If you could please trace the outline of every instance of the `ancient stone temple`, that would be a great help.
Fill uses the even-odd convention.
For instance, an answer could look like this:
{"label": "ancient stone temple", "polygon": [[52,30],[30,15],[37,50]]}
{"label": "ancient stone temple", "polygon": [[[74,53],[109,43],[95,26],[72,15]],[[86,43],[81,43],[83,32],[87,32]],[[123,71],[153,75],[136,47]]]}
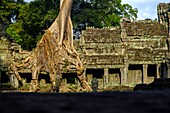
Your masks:
{"label": "ancient stone temple", "polygon": [[169,52],[170,48],[170,3],[165,4],[167,3],[160,3],[157,8],[158,16],[158,20],[161,24],[165,25],[166,28],[168,33],[167,36],[167,41],[168,51],[166,53],[166,59],[165,57],[166,61],[167,69],[167,74],[163,77],[166,78],[170,78],[170,50]]}
{"label": "ancient stone temple", "polygon": [[[13,63],[15,61],[21,60],[23,59],[30,54],[30,52],[22,50],[22,48],[16,43],[11,39],[5,38],[7,37],[2,36],[1,38],[0,36],[0,74],[1,82],[6,82],[4,83],[11,81],[9,80],[13,78],[8,78],[10,77],[6,75],[10,74],[8,72],[8,68],[12,62]],[[25,73],[25,70],[21,71],[24,73]]]}
{"label": "ancient stone temple", "polygon": [[170,72],[169,69],[169,48],[169,44],[170,32],[170,19],[170,4],[162,4],[162,3],[158,5],[158,22],[148,19],[141,21],[134,22],[130,22],[130,20],[126,19],[122,19],[120,27],[112,28],[105,28],[99,29],[91,27],[87,28],[83,33],[79,43],[80,45],[81,51],[79,52],[82,56],[86,68],[84,73],[87,80],[89,84],[94,77],[99,80],[99,87],[106,87],[118,85],[133,86],[137,84],[147,84],[152,82],[156,78],[167,78]]}
{"label": "ancient stone temple", "polygon": [[[134,86],[137,84],[148,84],[152,82],[156,78],[170,78],[170,54],[169,50],[170,40],[170,4],[159,3],[158,8],[158,21],[155,20],[153,21],[149,19],[133,22],[129,20],[125,19],[121,19],[120,27],[115,27],[98,29],[98,28],[89,27],[84,31],[83,31],[80,39],[74,40],[74,45],[76,49],[80,55],[81,59],[84,63],[85,70],[84,71],[84,76],[90,85],[94,77],[99,81],[99,88],[105,88],[115,86]],[[21,59],[31,54],[26,52],[22,52],[21,48],[13,43],[8,43],[11,42],[1,37],[0,42],[0,59],[2,63],[0,65],[3,74],[8,72],[7,68],[12,61]],[[72,83],[76,85],[79,85],[74,68],[69,72],[65,71],[63,66],[62,72],[63,84]],[[25,69],[20,72],[23,76],[29,79],[26,75],[30,76],[30,72]],[[46,82],[49,82],[48,77],[46,77]],[[41,73],[47,76],[49,74]]]}
{"label": "ancient stone temple", "polygon": [[161,64],[165,62],[166,53],[168,49],[166,42],[167,34],[167,30],[165,26],[159,23],[148,20],[137,22],[127,22],[123,20],[120,28],[105,28],[101,29],[87,28],[80,40],[80,44],[82,48],[82,53],[84,53],[84,59],[86,70],[86,76],[89,83],[93,77],[97,77],[99,80],[99,87],[106,87],[116,85],[124,85],[133,86],[137,84],[144,83],[148,83],[152,82],[156,78],[161,78],[160,69]]}

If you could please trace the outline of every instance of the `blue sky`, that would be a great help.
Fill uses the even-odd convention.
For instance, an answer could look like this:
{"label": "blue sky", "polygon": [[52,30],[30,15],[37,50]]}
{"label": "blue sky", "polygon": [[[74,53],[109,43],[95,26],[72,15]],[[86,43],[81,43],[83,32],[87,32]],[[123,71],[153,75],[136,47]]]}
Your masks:
{"label": "blue sky", "polygon": [[142,20],[148,18],[153,19],[157,18],[157,5],[160,3],[169,3],[170,1],[170,0],[122,0],[123,5],[124,4],[126,3],[130,4],[133,8],[137,8],[138,10],[138,20]]}
{"label": "blue sky", "polygon": [[[131,5],[133,8],[137,8],[138,10],[138,20],[142,20],[148,18],[153,19],[157,18],[157,5],[160,3],[169,3],[170,1],[170,0],[122,0],[122,4],[126,4],[126,3]],[[34,1],[32,0],[24,0],[27,2]]]}

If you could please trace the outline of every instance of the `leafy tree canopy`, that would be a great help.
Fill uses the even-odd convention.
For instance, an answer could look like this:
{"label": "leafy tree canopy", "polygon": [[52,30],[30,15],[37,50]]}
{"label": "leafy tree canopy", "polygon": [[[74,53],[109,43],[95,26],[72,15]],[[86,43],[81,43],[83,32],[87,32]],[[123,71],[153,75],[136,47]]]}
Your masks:
{"label": "leafy tree canopy", "polygon": [[44,32],[42,31],[48,28],[54,20],[57,15],[59,10],[58,7],[60,5],[55,5],[60,3],[55,3],[51,0],[35,0],[35,1],[25,4],[20,7],[18,17],[14,23],[9,26],[6,30],[6,31],[11,37],[15,39],[16,42],[20,44],[23,49],[26,49],[31,50],[31,49],[36,47],[36,44],[38,40],[40,40],[41,37]]}
{"label": "leafy tree canopy", "polygon": [[1,0],[0,3],[0,21],[2,25],[2,23],[5,24],[10,24],[16,17],[17,19],[17,17],[19,13],[19,11],[18,11],[22,3],[23,5],[24,3],[24,1],[22,0]]}
{"label": "leafy tree canopy", "polygon": [[138,11],[137,9],[133,9],[131,5],[127,4],[121,4],[121,0],[83,0],[81,1],[76,1],[76,3],[74,6],[72,16],[73,16],[73,20],[74,26],[79,25],[77,24],[82,24],[90,26],[99,27],[99,28],[103,27],[114,26],[118,26],[121,18],[124,17],[126,17],[134,20],[135,18],[136,20]]}
{"label": "leafy tree canopy", "polygon": [[[35,0],[29,3],[26,3],[22,0],[1,0],[0,3],[0,22],[5,23],[10,23],[7,27],[6,31],[10,37],[11,37],[16,40],[15,41],[21,45],[23,49],[27,49],[30,50],[35,47],[37,42],[41,37],[44,32],[43,31],[43,30],[48,29],[58,14],[59,10],[59,8],[60,0]],[[71,13],[74,29],[77,30],[82,31],[80,30],[85,29],[86,26],[92,26],[100,28],[110,26],[118,26],[121,18],[123,17],[127,17],[132,19],[136,19],[137,17],[137,9],[133,9],[131,5],[127,4],[121,4],[121,0],[75,0],[73,4],[72,13]]]}

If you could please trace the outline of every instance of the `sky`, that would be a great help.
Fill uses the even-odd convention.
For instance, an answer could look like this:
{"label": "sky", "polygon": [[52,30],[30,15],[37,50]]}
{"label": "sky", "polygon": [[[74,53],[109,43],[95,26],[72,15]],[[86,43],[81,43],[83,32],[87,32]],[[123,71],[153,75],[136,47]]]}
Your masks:
{"label": "sky", "polygon": [[131,5],[133,8],[137,8],[138,10],[138,20],[143,20],[147,18],[149,18],[153,20],[156,18],[157,18],[157,5],[160,3],[170,3],[170,0],[122,0],[122,4],[126,4],[126,3]]}
{"label": "sky", "polygon": [[[170,0],[122,0],[122,4],[130,4],[133,8],[137,8],[138,10],[138,16],[137,20],[143,20],[147,18],[149,18],[153,20],[156,18],[157,18],[157,5],[160,3],[169,3],[170,1]],[[32,0],[24,0],[27,2],[34,1]]]}

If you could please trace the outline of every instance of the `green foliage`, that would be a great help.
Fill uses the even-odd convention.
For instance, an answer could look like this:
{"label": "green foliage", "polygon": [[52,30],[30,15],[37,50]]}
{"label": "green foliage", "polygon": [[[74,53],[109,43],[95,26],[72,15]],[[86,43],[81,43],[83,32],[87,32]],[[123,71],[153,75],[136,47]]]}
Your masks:
{"label": "green foliage", "polygon": [[0,22],[3,24],[10,24],[12,19],[17,18],[17,16],[19,12],[18,11],[22,3],[23,4],[24,4],[23,0],[1,0],[0,3]]}
{"label": "green foliage", "polygon": [[[59,5],[57,7],[52,2],[46,2],[46,0],[34,0],[36,1],[25,4],[20,7],[18,17],[15,23],[11,24],[7,29],[6,31],[16,42],[20,44],[23,49],[31,50],[31,49],[36,47],[36,45],[37,41],[41,39],[43,32],[44,34],[43,30],[45,30],[49,27],[56,17],[58,13],[58,9]],[[54,5],[53,6],[53,7],[50,6]],[[56,10],[53,9],[55,8]]]}
{"label": "green foliage", "polygon": [[17,43],[22,44],[23,40],[22,36],[21,38],[21,33],[25,31],[22,29],[22,26],[19,26],[22,24],[20,22],[22,21],[19,21],[15,23],[10,25],[6,30],[7,33],[13,38],[14,38]]}
{"label": "green foliage", "polygon": [[[118,26],[121,18],[124,17],[130,18],[132,19],[136,19],[137,17],[137,9],[133,9],[129,4],[121,4],[121,0],[89,0],[88,2],[84,2],[80,1],[75,2],[75,5],[73,9],[73,19],[74,27],[78,26],[76,25],[78,24],[82,24],[90,26],[99,27],[99,28],[103,27],[114,26]],[[77,6],[78,7],[75,11],[74,8]]]}
{"label": "green foliage", "polygon": [[[12,37],[16,42],[20,44],[23,49],[31,50],[32,48],[36,47],[36,44],[38,40],[40,40],[44,30],[48,29],[54,20],[57,16],[59,11],[59,8],[60,0],[35,0],[29,3],[24,3],[23,0],[1,0],[0,3],[0,22],[7,23],[11,24],[7,27],[6,31],[10,37]],[[121,0],[90,0],[86,1],[82,0],[75,0],[73,3],[72,13],[71,13],[74,29],[78,29],[81,30],[80,25],[79,27],[80,24],[84,26],[92,26],[100,28],[102,27],[113,26],[118,26],[120,21],[121,17],[127,17],[133,19],[137,18],[137,9],[133,9],[129,4],[121,4]],[[12,18],[13,22],[11,20]]]}

